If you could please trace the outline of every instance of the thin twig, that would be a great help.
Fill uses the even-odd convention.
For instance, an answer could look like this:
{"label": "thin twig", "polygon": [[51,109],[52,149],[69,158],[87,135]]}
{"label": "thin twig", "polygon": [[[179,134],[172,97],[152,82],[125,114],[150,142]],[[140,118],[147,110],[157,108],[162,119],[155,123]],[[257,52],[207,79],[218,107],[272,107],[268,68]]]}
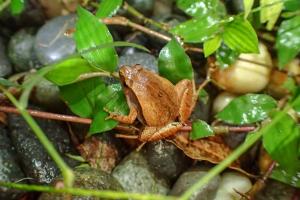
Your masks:
{"label": "thin twig", "polygon": [[[27,112],[32,116],[45,119],[49,119],[53,120],[69,122],[85,124],[91,124],[93,119],[77,117],[77,116],[59,114],[41,111],[37,110],[27,109]],[[247,132],[255,130],[257,128],[254,126],[240,126],[242,127],[230,126],[219,125],[217,126],[213,126],[212,128],[217,131],[215,132],[218,134],[232,132],[237,132],[235,133],[243,132]],[[126,125],[120,124],[115,127],[115,129],[128,132],[137,132],[139,129],[131,125]],[[11,113],[19,114],[20,113],[15,107],[5,106],[0,106],[0,112]],[[192,130],[192,127],[189,125],[185,125],[179,130],[188,132]]]}
{"label": "thin twig", "polygon": [[[109,18],[101,19],[100,19],[102,22],[108,25],[116,25],[127,26],[145,33],[154,37],[158,38],[167,42],[171,40],[172,39],[171,37],[158,32],[151,29],[145,27],[139,24],[135,23],[124,17],[120,16],[117,16]],[[194,52],[202,52],[202,50],[203,49],[195,47],[186,45],[184,47],[187,51]]]}

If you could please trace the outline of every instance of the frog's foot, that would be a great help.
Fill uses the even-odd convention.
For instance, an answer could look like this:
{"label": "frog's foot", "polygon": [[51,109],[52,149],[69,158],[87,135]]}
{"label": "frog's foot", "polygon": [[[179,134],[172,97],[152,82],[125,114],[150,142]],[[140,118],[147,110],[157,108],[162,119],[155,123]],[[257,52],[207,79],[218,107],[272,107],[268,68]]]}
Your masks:
{"label": "frog's foot", "polygon": [[120,113],[112,112],[107,109],[108,108],[103,108],[103,110],[107,112],[108,114],[109,112],[109,116],[106,117],[105,120],[112,119],[113,119],[122,123],[127,124],[132,124],[135,120],[137,116],[137,111],[133,106],[130,110],[129,114],[127,115],[120,115]]}
{"label": "frog's foot", "polygon": [[146,142],[155,141],[169,137],[173,135],[183,127],[183,124],[179,122],[172,122],[163,127],[146,127],[140,135],[139,141]]}

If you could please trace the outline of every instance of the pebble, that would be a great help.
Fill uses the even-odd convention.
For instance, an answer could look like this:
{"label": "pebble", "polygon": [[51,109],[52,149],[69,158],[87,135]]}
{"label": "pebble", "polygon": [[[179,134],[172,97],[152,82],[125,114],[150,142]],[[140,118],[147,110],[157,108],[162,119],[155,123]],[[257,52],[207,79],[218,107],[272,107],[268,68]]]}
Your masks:
{"label": "pebble", "polygon": [[35,37],[35,31],[32,27],[27,29],[22,29],[12,36],[9,42],[8,49],[8,55],[13,65],[16,72],[20,72],[29,71],[30,69],[39,68],[40,66],[35,53],[33,50],[34,43]]}
{"label": "pebble", "polygon": [[35,39],[34,50],[40,62],[44,65],[46,65],[57,61],[67,57],[75,53],[76,49],[75,42],[70,36],[66,36],[64,33],[68,30],[75,27],[76,16],[72,14],[73,15],[61,16],[52,19],[42,26],[38,31]]}
{"label": "pebble", "polygon": [[140,52],[136,52],[136,53],[124,55],[120,56],[119,61],[119,67],[123,66],[124,65],[133,66],[137,64],[139,64],[148,69],[154,72],[158,73],[158,67],[157,60],[153,55],[146,53]]}
{"label": "pebble", "polygon": [[141,152],[133,151],[121,161],[121,163],[113,170],[112,174],[120,183],[123,187],[126,192],[131,192],[147,194],[148,193],[159,194],[166,195],[168,192],[170,187],[166,180],[159,176],[154,173],[151,169],[147,161]]}
{"label": "pebble", "polygon": [[145,150],[146,159],[147,159],[150,165],[150,166],[155,172],[171,181],[173,181],[185,170],[191,165],[191,160],[187,157],[186,157],[182,151],[178,149],[175,145],[169,142],[162,140],[155,142],[147,143]]}
{"label": "pebble", "polygon": [[[75,168],[74,172],[75,176],[75,181],[73,186],[76,188],[81,188],[93,190],[106,190],[123,191],[122,187],[116,179],[115,179],[109,174],[105,172],[95,169],[88,167],[78,167],[80,168]],[[39,200],[65,200],[66,196],[59,194],[43,193],[39,198]],[[96,197],[80,196],[73,196],[69,199],[72,200],[99,200],[101,199]],[[57,178],[56,178],[53,184],[55,185],[62,181],[61,177]]]}
{"label": "pebble", "polygon": [[[201,167],[195,167],[185,172],[178,178],[169,194],[171,195],[178,196],[182,195],[183,193],[199,180],[208,173],[209,169],[208,169]],[[220,180],[221,179],[219,175],[215,177],[210,181],[210,182],[193,194],[191,196],[188,200],[214,200],[215,198],[216,193]]]}

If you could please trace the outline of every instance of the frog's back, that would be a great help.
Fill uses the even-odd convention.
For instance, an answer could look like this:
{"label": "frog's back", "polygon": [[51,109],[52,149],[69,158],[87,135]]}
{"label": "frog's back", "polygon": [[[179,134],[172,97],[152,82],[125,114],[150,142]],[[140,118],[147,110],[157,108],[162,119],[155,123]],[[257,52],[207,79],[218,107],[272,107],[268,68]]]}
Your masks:
{"label": "frog's back", "polygon": [[177,94],[174,86],[171,82],[164,78],[154,73],[147,70],[143,70],[135,76],[135,80],[131,85],[132,90],[134,91],[139,103],[142,110],[142,114],[145,121],[148,126],[161,126],[165,125],[169,122],[174,121],[178,115],[179,109],[179,102]]}

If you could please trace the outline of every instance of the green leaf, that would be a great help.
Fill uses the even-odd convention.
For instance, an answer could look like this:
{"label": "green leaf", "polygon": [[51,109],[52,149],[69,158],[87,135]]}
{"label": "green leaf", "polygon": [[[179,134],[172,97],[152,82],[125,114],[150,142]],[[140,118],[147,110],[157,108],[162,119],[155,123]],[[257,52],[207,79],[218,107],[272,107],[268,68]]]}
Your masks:
{"label": "green leaf", "polygon": [[239,125],[248,124],[260,121],[268,117],[268,113],[275,108],[276,108],[276,101],[271,97],[267,95],[263,94],[247,94],[242,96],[241,96],[234,99],[220,112],[216,115],[217,118],[231,124],[235,124]]}
{"label": "green leaf", "polygon": [[[290,100],[293,102],[294,100],[293,108],[298,114],[299,116],[300,114],[300,99],[296,100],[298,99],[296,98],[300,96],[300,87],[298,86],[295,90],[293,96],[294,97]],[[300,146],[299,147],[300,149]]]}
{"label": "green leaf", "polygon": [[283,2],[281,2],[277,0],[260,0],[261,11],[260,12],[260,21],[263,23],[267,22],[267,30],[272,30],[277,20],[278,19],[283,8]]}
{"label": "green leaf", "polygon": [[[98,95],[97,100],[98,100],[100,105],[105,108],[111,111],[112,112],[118,113],[121,115],[127,115],[129,111],[129,109],[127,105],[126,99],[123,93],[122,88],[120,84],[113,84],[107,87]],[[111,119],[105,120],[109,113],[107,113],[102,110],[101,110],[95,114],[89,131],[89,135],[92,135],[97,133],[106,131],[110,130],[115,127],[118,123],[117,121]]]}
{"label": "green leaf", "polygon": [[25,6],[25,0],[11,0],[10,8],[11,12],[13,15],[17,15],[21,13],[24,10]]}
{"label": "green leaf", "polygon": [[86,54],[103,48],[116,47],[133,47],[147,52],[150,53],[150,50],[143,46],[135,43],[121,41],[117,41],[115,42],[106,43],[99,45],[97,45],[93,47],[86,49],[82,51],[80,51],[80,54]]}
{"label": "green leaf", "polygon": [[284,82],[282,86],[284,86],[282,87],[286,89],[292,94],[294,94],[297,88],[297,86],[294,79],[290,77],[287,77],[287,78]]}
{"label": "green leaf", "polygon": [[243,0],[244,12],[244,19],[247,19],[248,16],[251,11],[252,8],[254,3],[254,0]]}
{"label": "green leaf", "polygon": [[[102,44],[109,43],[113,42],[113,39],[106,25],[101,22],[94,16],[89,12],[81,7],[78,7],[77,11],[78,17],[76,24],[76,31],[74,35],[75,40],[77,49],[80,52],[84,51],[90,48],[95,47]],[[82,55],[89,63],[100,69],[104,71],[114,72],[117,66],[118,62],[118,57],[116,52],[114,48],[104,48],[106,49],[101,49],[91,52],[83,54]]]}
{"label": "green leaf", "polygon": [[103,81],[98,77],[96,77],[71,84],[60,87],[60,93],[62,97],[72,111],[74,113],[80,116],[81,117],[89,118],[93,116],[95,114],[101,109],[97,100],[97,97],[106,87]]}
{"label": "green leaf", "polygon": [[45,78],[59,86],[70,84],[76,81],[78,77],[82,74],[90,72],[96,71],[95,68],[91,67],[89,63],[85,60],[81,58],[77,57],[75,57],[64,60],[52,65],[52,69],[45,75]]}
{"label": "green leaf", "polygon": [[176,83],[181,80],[184,79],[193,79],[193,70],[190,58],[188,56],[185,52],[184,50],[178,42],[174,39],[171,40],[171,41],[166,44],[160,52],[159,57],[158,63],[159,69],[159,73],[174,83]]}
{"label": "green leaf", "polygon": [[203,45],[204,50],[204,54],[206,58],[207,57],[213,53],[220,47],[222,41],[222,37],[221,39],[220,35],[216,35],[215,37],[209,40],[205,41]]}
{"label": "green leaf", "polygon": [[235,51],[234,51],[227,46],[223,42],[219,49],[216,51],[216,55],[217,65],[219,68],[224,69],[228,67],[236,61],[239,56],[239,53]]}
{"label": "green leaf", "polygon": [[217,0],[177,0],[176,3],[177,3],[177,7],[183,11],[187,14],[194,17],[201,17],[206,16],[212,13],[213,11],[215,14],[219,1]]}
{"label": "green leaf", "polygon": [[99,5],[98,9],[96,13],[96,17],[102,18],[109,17],[113,16],[118,10],[122,4],[124,2],[121,0],[102,0],[100,4]]}
{"label": "green leaf", "polygon": [[209,99],[209,94],[205,91],[207,90],[201,89],[199,92],[198,96],[198,100],[204,103],[204,104],[208,104],[207,103]]}
{"label": "green leaf", "polygon": [[284,20],[281,24],[278,30],[276,40],[276,47],[278,52],[279,66],[280,69],[283,69],[285,65],[291,61],[292,59],[296,57],[300,50],[300,16],[296,16],[292,18],[287,20]]}
{"label": "green leaf", "polygon": [[223,36],[224,43],[230,48],[240,53],[257,53],[259,52],[258,47],[258,39],[255,31],[251,25],[247,20],[238,17],[233,20],[233,21],[226,24],[225,24]]}
{"label": "green leaf", "polygon": [[192,130],[190,134],[190,139],[195,140],[200,139],[206,137],[213,136],[214,134],[213,129],[204,121],[200,120],[196,120],[192,125]]}
{"label": "green leaf", "polygon": [[287,0],[289,1],[284,1],[284,9],[290,11],[295,11],[300,10],[300,1],[298,0]]}
{"label": "green leaf", "polygon": [[0,84],[1,86],[10,87],[20,87],[20,85],[16,83],[1,77],[0,78]]}
{"label": "green leaf", "polygon": [[[300,179],[299,175],[300,173],[300,169],[296,170],[293,172],[287,172],[284,168],[283,170],[280,166],[273,169],[272,173],[270,177],[273,179],[277,180],[290,185],[294,187],[296,187],[300,188]],[[293,163],[293,165],[297,165],[297,163]],[[298,163],[298,167],[300,164],[300,163]]]}
{"label": "green leaf", "polygon": [[[274,160],[278,163],[280,168],[284,169],[285,171],[293,174],[300,171],[300,163],[298,151],[300,139],[300,131],[299,127],[295,122],[289,115],[285,113],[283,118],[274,125],[267,133],[263,135],[263,145],[266,150],[273,160]],[[271,119],[275,114],[279,111],[272,113]]]}
{"label": "green leaf", "polygon": [[171,29],[170,32],[175,35],[177,35],[183,38],[185,42],[194,43],[199,43],[209,39],[213,37],[221,28],[219,23],[219,19],[217,16],[213,15],[209,15],[207,16],[199,17],[191,19],[176,26]]}

